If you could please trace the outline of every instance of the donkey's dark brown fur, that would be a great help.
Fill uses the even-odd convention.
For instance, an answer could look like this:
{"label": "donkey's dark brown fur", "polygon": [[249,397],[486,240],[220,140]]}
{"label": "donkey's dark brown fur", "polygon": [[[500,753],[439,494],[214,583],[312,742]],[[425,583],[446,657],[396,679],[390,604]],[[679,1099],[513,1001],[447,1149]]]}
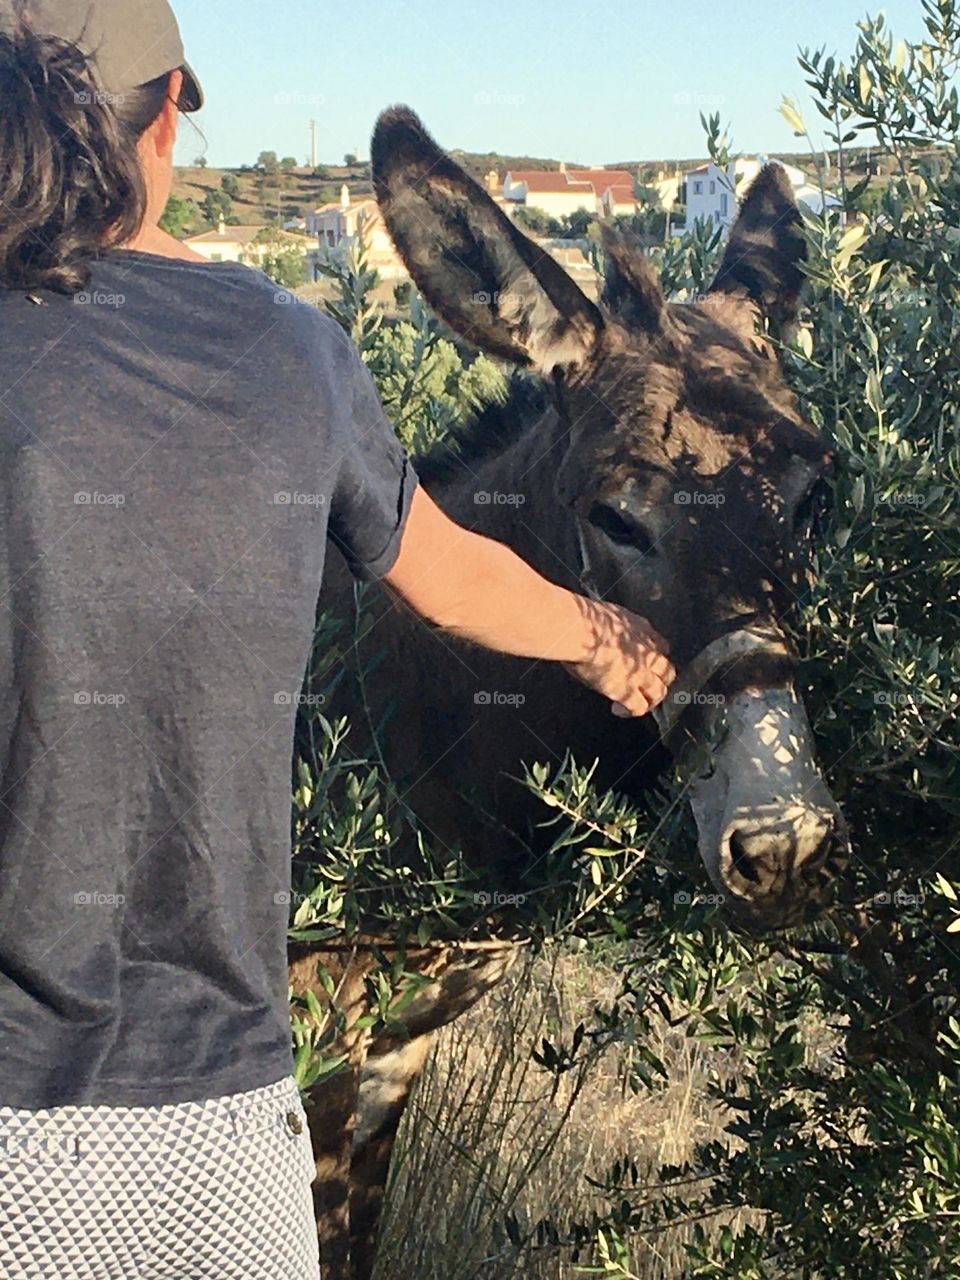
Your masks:
{"label": "donkey's dark brown fur", "polygon": [[[606,234],[606,288],[596,306],[541,248],[526,238],[403,108],[381,116],[371,153],[378,201],[399,250],[426,299],[460,336],[527,371],[504,407],[481,414],[467,438],[416,463],[423,485],[454,519],[509,544],[544,575],[569,588],[590,587],[648,617],[669,640],[678,669],[722,639],[759,627],[774,636],[802,584],[802,507],[828,461],[828,450],[797,408],[770,337],[795,319],[805,256],[797,211],[783,170],[768,166],[745,198],[716,282],[705,299],[668,306],[656,276],[629,238]],[[583,760],[599,760],[597,782],[639,797],[668,759],[652,723],[616,720],[605,703],[555,664],[525,662],[469,647],[419,622],[402,603],[381,594],[367,604],[375,619],[354,656],[358,670],[383,650],[359,700],[349,680],[341,686],[358,746],[375,736],[393,786],[438,846],[461,850],[492,892],[522,892],[525,872],[537,854],[544,811],[516,779],[531,760],[559,762],[569,747]],[[737,731],[732,749],[774,753],[760,770],[770,791],[739,791],[740,757],[720,755],[695,804],[703,861],[739,916],[760,927],[780,926],[823,909],[842,858],[842,822],[810,758],[786,645],[754,645],[707,674]],[[351,1040],[349,1076],[315,1089],[312,1125],[318,1157],[318,1207],[326,1280],[368,1280],[392,1137],[434,1031],[473,1003],[506,971],[512,951],[505,945],[488,953],[428,948],[418,962],[435,980],[407,1016],[408,1040]],[[354,593],[344,563],[333,557],[321,604],[350,617]],[[347,1006],[352,1008],[373,955],[360,944],[341,973]],[[677,750],[704,737],[706,711],[690,705],[669,745]],[[292,972],[296,985],[316,987],[316,958],[300,956]],[[380,732],[384,709],[398,707],[386,732]]]}

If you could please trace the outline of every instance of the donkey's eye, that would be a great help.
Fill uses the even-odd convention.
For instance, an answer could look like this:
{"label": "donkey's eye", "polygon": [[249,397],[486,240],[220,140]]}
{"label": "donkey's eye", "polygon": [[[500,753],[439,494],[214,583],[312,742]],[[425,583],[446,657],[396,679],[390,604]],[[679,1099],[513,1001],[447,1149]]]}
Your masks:
{"label": "donkey's eye", "polygon": [[591,524],[602,532],[610,541],[619,546],[629,547],[645,555],[655,553],[654,543],[643,527],[622,512],[606,504],[597,502],[591,507],[588,518]]}

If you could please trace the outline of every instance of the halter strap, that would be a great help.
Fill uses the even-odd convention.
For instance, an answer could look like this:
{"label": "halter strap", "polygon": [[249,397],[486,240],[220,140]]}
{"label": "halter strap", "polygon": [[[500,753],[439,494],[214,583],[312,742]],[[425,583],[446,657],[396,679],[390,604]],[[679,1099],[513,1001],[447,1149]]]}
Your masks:
{"label": "halter strap", "polygon": [[679,674],[671,688],[666,700],[652,711],[662,738],[666,739],[673,731],[690,705],[716,671],[734,659],[748,654],[761,652],[772,656],[787,657],[790,653],[788,645],[782,635],[770,629],[746,627],[719,636],[703,648]]}

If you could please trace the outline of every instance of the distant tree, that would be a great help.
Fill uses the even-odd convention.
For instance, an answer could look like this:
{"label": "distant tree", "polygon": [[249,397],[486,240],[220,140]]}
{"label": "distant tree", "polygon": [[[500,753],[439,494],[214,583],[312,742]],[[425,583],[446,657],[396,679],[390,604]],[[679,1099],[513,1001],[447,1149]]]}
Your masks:
{"label": "distant tree", "polygon": [[239,197],[241,188],[237,176],[231,172],[223,173],[221,180],[221,186],[222,190],[232,201]]}
{"label": "distant tree", "polygon": [[560,220],[560,235],[568,239],[579,239],[585,235],[590,224],[596,220],[595,215],[583,209],[579,209],[571,214],[563,216]]}
{"label": "distant tree", "polygon": [[520,227],[540,235],[558,235],[562,233],[563,229],[562,223],[536,208],[521,206],[515,212],[515,221]]}
{"label": "distant tree", "polygon": [[195,158],[194,163],[195,167],[206,169],[208,162],[204,155],[200,155]]}
{"label": "distant tree", "polygon": [[262,151],[259,155],[256,167],[263,172],[271,176],[277,172],[279,168],[279,162],[275,151]]}
{"label": "distant tree", "polygon": [[176,238],[182,238],[199,229],[202,213],[194,200],[171,195],[159,223],[160,228]]}
{"label": "distant tree", "polygon": [[666,230],[667,213],[654,198],[648,201],[641,201],[636,211],[631,215],[618,215],[614,220],[617,225],[625,228],[638,236],[663,240]]}
{"label": "distant tree", "polygon": [[355,167],[358,162],[357,156],[353,153],[346,153],[344,157],[344,165],[349,168]]}
{"label": "distant tree", "polygon": [[329,178],[329,171],[328,167],[322,164],[318,164],[313,170],[313,177],[319,180],[324,181]]}
{"label": "distant tree", "polygon": [[297,166],[297,162],[295,158],[290,156],[287,156],[280,160],[280,168],[286,171],[294,170]]}
{"label": "distant tree", "polygon": [[233,204],[229,196],[223,190],[209,190],[201,206],[204,219],[212,226],[216,226],[222,218],[225,222],[233,213]]}
{"label": "distant tree", "polygon": [[292,241],[291,237],[276,226],[270,226],[260,231],[255,238],[249,252],[241,256],[249,264],[257,266],[283,288],[294,289],[306,281],[306,260],[303,251]]}

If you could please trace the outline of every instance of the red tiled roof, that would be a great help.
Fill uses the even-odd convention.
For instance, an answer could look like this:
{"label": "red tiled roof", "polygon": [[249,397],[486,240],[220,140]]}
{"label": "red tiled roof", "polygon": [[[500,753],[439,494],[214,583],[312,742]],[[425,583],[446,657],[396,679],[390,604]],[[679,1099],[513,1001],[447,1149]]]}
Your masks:
{"label": "red tiled roof", "polygon": [[625,170],[592,169],[588,170],[574,170],[568,171],[568,176],[577,181],[590,182],[594,187],[598,196],[602,196],[609,187],[626,188],[632,197],[634,186],[634,180],[631,174]]}
{"label": "red tiled roof", "polygon": [[528,191],[560,193],[571,190],[578,191],[588,191],[592,185],[588,182],[571,182],[566,173],[556,170],[550,171],[510,171],[510,177],[512,184],[525,184]]}
{"label": "red tiled roof", "polygon": [[590,190],[600,199],[608,190],[613,189],[614,198],[619,202],[633,201],[634,195],[634,180],[626,170],[589,169],[591,170],[511,171],[509,175],[512,185],[524,184],[528,192],[561,194],[565,192],[584,195]]}

